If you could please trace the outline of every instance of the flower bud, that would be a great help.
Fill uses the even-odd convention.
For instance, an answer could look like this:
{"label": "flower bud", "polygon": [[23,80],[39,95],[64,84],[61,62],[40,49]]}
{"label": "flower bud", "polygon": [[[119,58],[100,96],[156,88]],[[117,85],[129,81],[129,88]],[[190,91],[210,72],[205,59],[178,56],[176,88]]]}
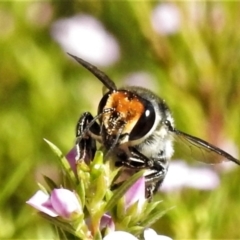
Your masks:
{"label": "flower bud", "polygon": [[70,191],[71,190],[60,188],[62,189],[54,189],[51,194],[50,196],[44,192],[40,190],[30,199],[26,202],[30,205],[40,211],[52,217],[56,217],[59,216],[68,219],[74,219],[82,214],[82,208],[77,197],[74,192]]}
{"label": "flower bud", "polygon": [[62,189],[55,189],[53,190],[50,198],[52,206],[59,216],[61,216],[65,218],[74,218],[82,214],[82,209],[78,199],[75,194],[75,193],[67,189],[66,189],[60,188]]}

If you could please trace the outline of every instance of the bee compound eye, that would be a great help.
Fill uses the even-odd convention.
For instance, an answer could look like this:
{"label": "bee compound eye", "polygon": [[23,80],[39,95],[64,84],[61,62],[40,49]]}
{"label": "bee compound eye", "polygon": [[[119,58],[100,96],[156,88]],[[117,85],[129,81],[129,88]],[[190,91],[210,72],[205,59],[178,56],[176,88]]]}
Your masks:
{"label": "bee compound eye", "polygon": [[144,103],[145,110],[137,122],[130,134],[129,139],[130,141],[139,139],[143,137],[150,131],[154,124],[156,115],[155,112],[153,105],[149,102],[148,101]]}

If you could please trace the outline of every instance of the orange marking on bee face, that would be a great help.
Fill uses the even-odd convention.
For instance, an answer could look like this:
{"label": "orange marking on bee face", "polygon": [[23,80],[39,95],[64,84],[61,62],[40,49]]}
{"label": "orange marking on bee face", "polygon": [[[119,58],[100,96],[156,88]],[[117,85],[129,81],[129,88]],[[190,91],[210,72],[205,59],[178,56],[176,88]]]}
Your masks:
{"label": "orange marking on bee face", "polygon": [[[137,122],[144,111],[144,107],[143,103],[139,100],[139,97],[133,94],[126,91],[119,91],[112,93],[107,100],[105,108],[112,108],[117,112],[120,114],[120,119],[126,123],[123,133],[127,133],[126,132],[130,133],[134,126]],[[105,118],[105,121],[108,121],[109,117]],[[111,114],[112,113],[110,113],[109,118]]]}

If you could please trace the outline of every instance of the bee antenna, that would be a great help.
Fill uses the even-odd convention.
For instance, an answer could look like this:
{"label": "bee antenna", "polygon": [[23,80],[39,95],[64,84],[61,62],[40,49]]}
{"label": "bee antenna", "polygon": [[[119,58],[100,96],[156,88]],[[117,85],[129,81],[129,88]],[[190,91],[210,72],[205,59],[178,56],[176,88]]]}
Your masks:
{"label": "bee antenna", "polygon": [[101,71],[96,67],[82,59],[73,55],[69,53],[66,53],[73,58],[84,67],[87,69],[99,79],[108,89],[114,91],[112,90],[117,90],[117,88],[115,84],[106,74]]}

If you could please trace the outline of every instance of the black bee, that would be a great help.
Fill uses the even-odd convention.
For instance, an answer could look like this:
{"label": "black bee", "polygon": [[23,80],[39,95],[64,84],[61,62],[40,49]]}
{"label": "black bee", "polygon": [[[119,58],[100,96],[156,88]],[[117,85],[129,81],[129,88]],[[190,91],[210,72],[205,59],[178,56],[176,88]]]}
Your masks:
{"label": "black bee", "polygon": [[76,160],[83,159],[91,160],[96,152],[96,140],[106,149],[107,153],[115,156],[115,164],[123,169],[118,181],[123,181],[129,176],[142,169],[145,169],[146,189],[146,197],[151,197],[157,190],[165,178],[168,168],[170,160],[174,152],[173,143],[174,139],[180,138],[189,144],[207,152],[215,153],[219,158],[213,158],[207,161],[207,163],[214,163],[229,160],[240,165],[240,161],[221,149],[203,140],[178,130],[174,126],[174,121],[170,111],[164,100],[155,95],[154,93],[147,89],[135,86],[129,86],[121,88],[117,88],[115,84],[109,77],[94,66],[80,58],[69,54],[74,59],[98,78],[109,91],[103,96],[99,103],[97,115],[94,118],[91,113],[87,112],[83,113],[78,121],[76,131],[78,155]]}

